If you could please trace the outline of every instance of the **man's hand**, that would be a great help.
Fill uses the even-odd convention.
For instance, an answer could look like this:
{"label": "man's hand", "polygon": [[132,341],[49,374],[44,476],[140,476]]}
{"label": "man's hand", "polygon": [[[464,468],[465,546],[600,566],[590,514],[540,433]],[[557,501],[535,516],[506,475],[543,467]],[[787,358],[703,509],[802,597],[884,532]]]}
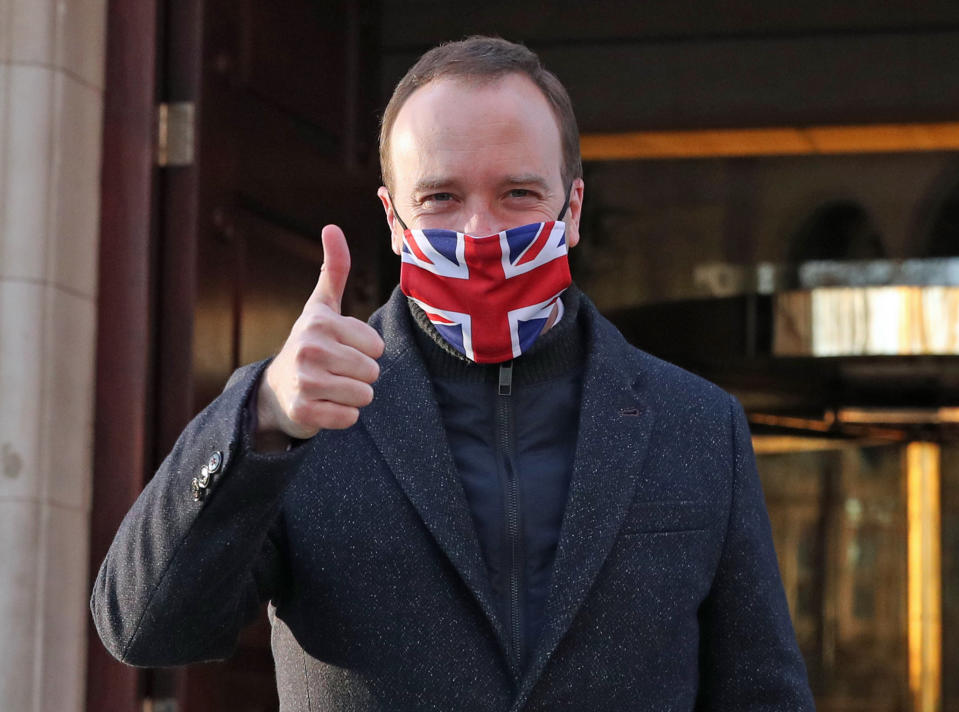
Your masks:
{"label": "man's hand", "polygon": [[384,344],[378,333],[363,321],[341,315],[341,302],[351,263],[349,250],[343,230],[334,225],[327,225],[322,232],[324,262],[315,288],[280,352],[265,372],[259,388],[257,407],[257,449],[275,449],[285,437],[303,439],[311,437],[322,429],[341,429],[349,427],[357,421],[360,407],[370,404],[374,394],[371,385],[379,377],[379,367],[375,360],[383,354]]}

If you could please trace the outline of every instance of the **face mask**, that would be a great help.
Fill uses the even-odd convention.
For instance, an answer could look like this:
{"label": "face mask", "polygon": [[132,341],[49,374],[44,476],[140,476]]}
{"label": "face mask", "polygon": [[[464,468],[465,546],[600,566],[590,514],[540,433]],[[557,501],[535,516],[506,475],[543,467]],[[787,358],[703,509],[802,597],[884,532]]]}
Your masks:
{"label": "face mask", "polygon": [[[531,224],[480,237],[443,229],[409,230],[400,218],[404,231],[400,285],[403,292],[421,307],[442,338],[472,361],[479,363],[500,363],[517,357],[530,348],[545,327],[555,306],[557,323],[562,316],[563,306],[559,297],[571,283],[564,223],[560,220]],[[567,212],[569,193],[560,216]]]}

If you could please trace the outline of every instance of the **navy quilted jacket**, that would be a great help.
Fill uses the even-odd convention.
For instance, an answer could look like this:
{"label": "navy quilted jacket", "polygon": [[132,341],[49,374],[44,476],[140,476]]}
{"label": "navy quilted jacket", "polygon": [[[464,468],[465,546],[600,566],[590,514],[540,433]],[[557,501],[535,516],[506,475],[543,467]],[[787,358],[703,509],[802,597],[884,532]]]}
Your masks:
{"label": "navy quilted jacket", "polygon": [[564,319],[538,340],[533,349],[514,361],[499,365],[471,363],[440,348],[438,337],[425,315],[416,319],[422,330],[414,333],[430,375],[445,432],[471,514],[501,622],[508,633],[510,652],[522,670],[545,624],[544,613],[573,464],[579,415],[585,338],[577,321],[580,292],[574,287],[562,296],[566,305]]}

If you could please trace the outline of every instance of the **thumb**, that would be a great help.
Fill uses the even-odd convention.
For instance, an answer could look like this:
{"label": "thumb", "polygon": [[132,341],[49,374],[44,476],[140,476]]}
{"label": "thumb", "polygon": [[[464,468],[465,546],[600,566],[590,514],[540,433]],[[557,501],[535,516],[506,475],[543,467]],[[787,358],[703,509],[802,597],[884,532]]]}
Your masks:
{"label": "thumb", "polygon": [[311,302],[320,302],[339,313],[341,312],[341,303],[351,265],[350,253],[346,238],[341,228],[335,225],[327,225],[323,229],[321,234],[324,260],[316,286],[310,298]]}

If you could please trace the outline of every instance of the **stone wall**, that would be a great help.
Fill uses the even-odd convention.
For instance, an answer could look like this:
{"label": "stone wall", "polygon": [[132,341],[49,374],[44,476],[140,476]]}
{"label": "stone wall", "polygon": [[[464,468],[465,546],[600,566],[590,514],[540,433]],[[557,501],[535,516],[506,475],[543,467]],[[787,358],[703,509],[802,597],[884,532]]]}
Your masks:
{"label": "stone wall", "polygon": [[0,0],[0,543],[0,709],[80,711],[84,703],[88,581],[88,540],[92,474],[93,391],[104,54],[106,0]]}

